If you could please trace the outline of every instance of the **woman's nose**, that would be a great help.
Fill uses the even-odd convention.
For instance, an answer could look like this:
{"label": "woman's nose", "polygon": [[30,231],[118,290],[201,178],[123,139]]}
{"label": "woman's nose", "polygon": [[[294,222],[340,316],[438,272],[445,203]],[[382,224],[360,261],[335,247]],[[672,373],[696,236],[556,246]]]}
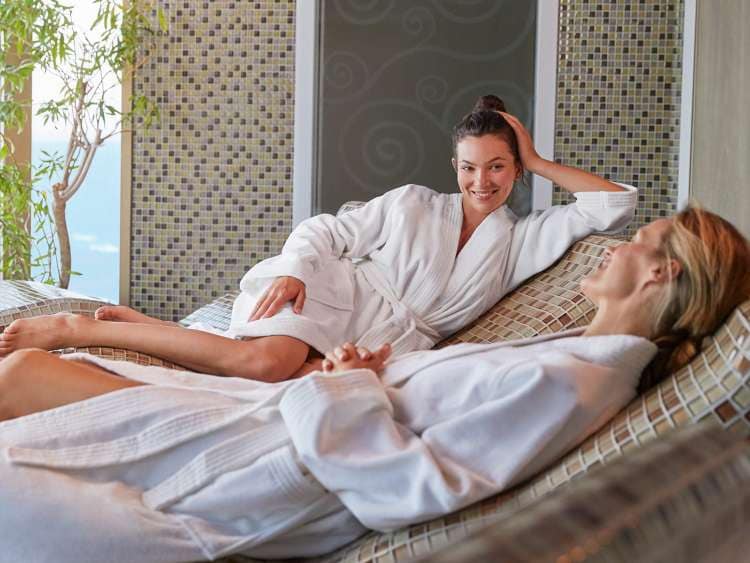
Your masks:
{"label": "woman's nose", "polygon": [[480,170],[477,173],[476,178],[476,182],[478,186],[483,187],[489,184],[489,175],[486,171]]}

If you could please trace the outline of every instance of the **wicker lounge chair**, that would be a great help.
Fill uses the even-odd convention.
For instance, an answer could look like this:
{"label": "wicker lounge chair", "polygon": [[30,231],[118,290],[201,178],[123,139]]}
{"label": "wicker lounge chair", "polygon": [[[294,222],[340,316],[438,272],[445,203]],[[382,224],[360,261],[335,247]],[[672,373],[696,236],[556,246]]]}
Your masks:
{"label": "wicker lounge chair", "polygon": [[[750,304],[750,300],[738,308],[712,338],[705,340],[702,353],[687,366],[644,395],[637,398],[611,421],[580,446],[534,478],[512,489],[453,514],[391,533],[371,533],[332,554],[316,559],[320,563],[347,562],[401,562],[428,554],[455,543],[475,531],[534,502],[538,498],[578,477],[676,428],[708,419],[733,432],[750,436]],[[585,325],[593,317],[594,307],[578,289],[580,279],[596,267],[605,248],[618,244],[620,239],[592,235],[574,245],[558,263],[525,283],[503,299],[474,323],[439,345],[443,346],[461,342],[492,342],[550,333]],[[65,310],[91,315],[97,303],[81,296],[26,282],[0,282],[0,328],[14,319]],[[192,313],[181,322],[202,321],[220,328],[228,326],[233,296],[229,294]],[[110,358],[125,359],[148,365],[173,365],[160,359],[128,351],[89,347],[88,352]],[[224,561],[247,562],[251,559],[235,557]]]}

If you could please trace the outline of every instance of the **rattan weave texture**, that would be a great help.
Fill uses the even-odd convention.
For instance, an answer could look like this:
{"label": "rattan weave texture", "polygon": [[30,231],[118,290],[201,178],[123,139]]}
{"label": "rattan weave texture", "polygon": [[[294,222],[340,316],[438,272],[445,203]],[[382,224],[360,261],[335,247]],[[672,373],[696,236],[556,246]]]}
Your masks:
{"label": "rattan weave texture", "polygon": [[61,312],[70,312],[93,316],[94,311],[105,303],[100,300],[92,299],[67,290],[39,283],[20,281],[0,281],[0,332],[11,322],[16,319],[24,318]]}

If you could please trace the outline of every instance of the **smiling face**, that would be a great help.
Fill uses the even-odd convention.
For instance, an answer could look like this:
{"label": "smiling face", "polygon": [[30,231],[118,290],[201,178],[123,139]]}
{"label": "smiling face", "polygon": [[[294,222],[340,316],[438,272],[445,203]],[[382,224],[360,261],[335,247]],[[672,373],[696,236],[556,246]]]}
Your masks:
{"label": "smiling face", "polygon": [[605,251],[604,257],[597,270],[582,280],[581,287],[584,294],[598,305],[602,299],[626,299],[653,283],[665,283],[679,274],[680,266],[674,261],[668,265],[663,252],[663,243],[673,225],[669,219],[660,219],[640,228],[631,241]]}
{"label": "smiling face", "polygon": [[464,213],[485,216],[503,205],[509,197],[515,180],[520,177],[522,170],[520,164],[515,158],[507,142],[495,135],[488,134],[480,137],[466,136],[456,144],[456,156],[453,160],[453,165],[457,173],[457,179],[463,202]]}

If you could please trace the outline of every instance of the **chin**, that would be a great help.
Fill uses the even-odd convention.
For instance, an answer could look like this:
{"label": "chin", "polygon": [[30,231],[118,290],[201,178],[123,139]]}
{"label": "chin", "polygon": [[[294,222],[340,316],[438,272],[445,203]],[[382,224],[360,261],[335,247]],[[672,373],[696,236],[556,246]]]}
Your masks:
{"label": "chin", "polygon": [[464,199],[474,209],[479,210],[485,213],[491,213],[505,204],[508,198],[508,194],[499,194],[490,199],[484,200],[480,200],[476,198],[470,193],[464,191]]}

